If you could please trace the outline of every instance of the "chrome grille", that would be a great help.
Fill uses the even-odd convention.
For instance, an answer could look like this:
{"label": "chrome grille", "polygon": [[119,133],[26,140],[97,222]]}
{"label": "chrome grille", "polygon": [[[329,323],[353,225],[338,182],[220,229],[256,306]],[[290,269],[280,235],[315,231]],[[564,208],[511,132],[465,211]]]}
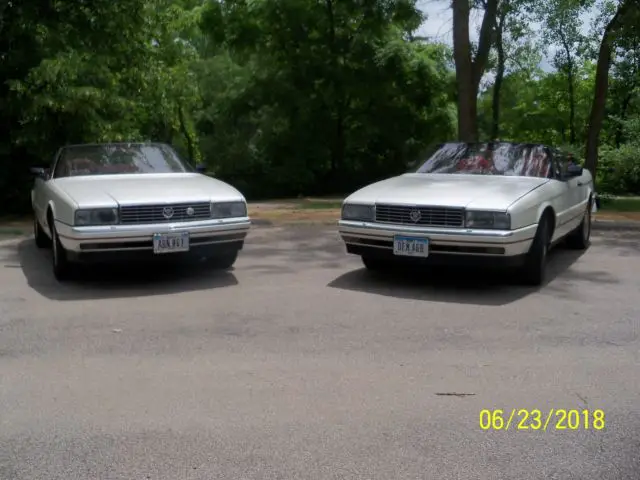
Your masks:
{"label": "chrome grille", "polygon": [[[154,205],[146,205],[120,206],[120,224],[142,224],[155,223],[186,222],[207,219],[211,217],[210,206],[210,202],[200,202],[196,203],[189,203]],[[167,208],[172,209],[173,214],[167,219],[164,213]],[[193,209],[193,215],[186,214],[189,208]]]}
{"label": "chrome grille", "polygon": [[[375,214],[376,222],[392,224],[431,226],[438,227],[463,227],[464,223],[464,209],[460,208],[438,207],[415,206],[387,205],[383,205],[377,204]],[[420,211],[420,218],[416,221],[413,220],[411,214],[414,211]]]}

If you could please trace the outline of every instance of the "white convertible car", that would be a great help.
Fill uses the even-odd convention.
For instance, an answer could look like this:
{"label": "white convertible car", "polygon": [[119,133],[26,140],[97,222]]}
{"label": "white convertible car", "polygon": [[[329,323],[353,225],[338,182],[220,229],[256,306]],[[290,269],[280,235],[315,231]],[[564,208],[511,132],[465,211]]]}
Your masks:
{"label": "white convertible car", "polygon": [[456,264],[519,267],[524,283],[535,285],[543,284],[548,250],[564,238],[574,248],[587,249],[590,241],[592,207],[595,195],[592,176],[589,171],[572,163],[567,154],[543,145],[497,142],[493,143],[448,143],[440,145],[416,171],[378,182],[362,188],[344,200],[339,231],[349,253],[361,256],[364,264],[369,270],[380,270],[402,261],[443,265]]}
{"label": "white convertible car", "polygon": [[34,218],[34,232],[36,245],[41,248],[52,246],[53,272],[57,279],[64,280],[69,276],[71,263],[78,262],[135,260],[193,255],[207,258],[213,267],[224,269],[233,265],[250,227],[246,201],[242,194],[230,185],[193,170],[179,158],[176,152],[168,145],[153,143],[115,143],[65,146],[59,150],[49,168],[34,167],[30,170],[36,177],[31,195]]}

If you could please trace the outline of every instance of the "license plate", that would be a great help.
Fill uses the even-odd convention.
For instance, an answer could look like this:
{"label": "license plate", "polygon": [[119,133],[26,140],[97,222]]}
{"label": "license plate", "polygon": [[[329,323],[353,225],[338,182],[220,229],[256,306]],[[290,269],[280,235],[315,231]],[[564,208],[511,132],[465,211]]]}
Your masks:
{"label": "license plate", "polygon": [[418,257],[428,257],[429,253],[429,239],[425,238],[408,237],[400,236],[394,236],[394,242],[393,253],[396,255]]}
{"label": "license plate", "polygon": [[155,254],[160,254],[189,251],[190,246],[189,239],[189,235],[188,231],[183,233],[178,233],[156,234],[153,235],[153,249]]}

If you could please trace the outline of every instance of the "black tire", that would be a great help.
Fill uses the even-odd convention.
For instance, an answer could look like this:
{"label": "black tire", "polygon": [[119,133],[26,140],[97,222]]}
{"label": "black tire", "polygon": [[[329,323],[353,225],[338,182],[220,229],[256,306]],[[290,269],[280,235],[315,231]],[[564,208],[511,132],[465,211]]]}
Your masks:
{"label": "black tire", "polygon": [[46,234],[42,228],[34,212],[33,230],[35,241],[36,246],[41,249],[48,248],[52,245],[50,238]]}
{"label": "black tire", "polygon": [[366,269],[370,271],[376,271],[374,272],[385,271],[391,269],[392,265],[392,261],[382,258],[372,257],[366,256],[362,256],[362,261]]}
{"label": "black tire", "polygon": [[542,218],[529,251],[526,256],[524,265],[521,272],[521,277],[523,284],[531,286],[539,286],[543,284],[545,279],[547,260],[551,237],[551,222],[547,214]]}
{"label": "black tire", "polygon": [[568,235],[566,243],[569,248],[580,250],[586,250],[590,245],[591,225],[592,219],[591,215],[592,203],[591,199],[588,203],[584,218],[578,227]]}
{"label": "black tire", "polygon": [[50,218],[50,227],[52,238],[52,264],[54,277],[61,282],[71,279],[71,265],[67,257],[67,253],[60,241],[57,232],[55,228],[55,224],[52,218]]}
{"label": "black tire", "polygon": [[209,257],[206,262],[214,269],[227,270],[232,268],[237,259],[238,253],[237,251],[235,252],[222,255]]}

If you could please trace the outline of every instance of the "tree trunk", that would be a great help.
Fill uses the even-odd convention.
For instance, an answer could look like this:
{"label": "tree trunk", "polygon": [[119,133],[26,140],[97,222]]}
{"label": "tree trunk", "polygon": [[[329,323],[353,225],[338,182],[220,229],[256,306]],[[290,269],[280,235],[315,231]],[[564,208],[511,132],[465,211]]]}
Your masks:
{"label": "tree trunk", "polygon": [[469,25],[470,7],[469,0],[452,0],[454,57],[456,69],[457,103],[458,117],[458,140],[468,142],[478,141],[477,110],[477,99],[480,81],[485,70],[491,44],[492,31],[496,20],[497,6],[497,0],[487,0],[479,37],[478,48],[475,59],[472,59],[469,35]]}
{"label": "tree trunk", "polygon": [[505,60],[506,62],[503,40],[503,32],[505,16],[505,13],[502,13],[496,26],[496,45],[498,56],[498,62],[496,76],[494,83],[492,103],[492,127],[491,140],[498,140],[500,132],[500,94],[505,71]]}
{"label": "tree trunk", "polygon": [[[498,0],[485,0],[485,9],[479,35],[479,39],[478,46],[475,58],[472,63],[473,77],[473,86],[476,99],[478,94],[479,86],[480,82],[485,70],[492,44],[494,28],[496,24],[498,9]],[[468,18],[467,23],[468,26]]]}
{"label": "tree trunk", "polygon": [[566,60],[567,86],[568,89],[569,105],[570,110],[569,115],[569,130],[570,142],[572,145],[576,143],[575,120],[575,103],[574,68],[573,60],[570,47],[564,34],[561,30],[560,32],[560,36],[563,46],[565,52]]}
{"label": "tree trunk", "polygon": [[335,109],[334,135],[331,143],[330,152],[330,167],[329,176],[330,182],[337,182],[340,178],[339,173],[341,170],[344,162],[345,148],[345,135],[344,128],[345,112],[347,105],[343,84],[342,83],[339,58],[341,54],[337,41],[336,34],[334,0],[325,0],[326,13],[328,21],[329,47],[331,54],[334,99],[332,103]]}
{"label": "tree trunk", "polygon": [[195,165],[194,161],[195,159],[195,148],[194,148],[192,136],[191,136],[187,127],[183,109],[179,105],[178,109],[180,129],[183,136],[187,144],[189,160],[190,165]]}
{"label": "tree trunk", "polygon": [[457,91],[458,131],[458,140],[469,142],[477,141],[477,101],[474,97],[472,60],[469,37],[469,20],[470,8],[468,0],[453,0],[453,36]]}
{"label": "tree trunk", "polygon": [[592,174],[595,178],[598,160],[598,148],[599,138],[605,114],[606,100],[608,91],[609,79],[609,70],[611,62],[614,39],[616,32],[621,25],[623,17],[632,7],[633,0],[623,0],[611,21],[606,26],[600,46],[596,70],[595,86],[587,136],[587,142],[585,150],[585,166]]}
{"label": "tree trunk", "polygon": [[573,63],[574,62],[570,61],[567,66],[568,67],[567,76],[568,85],[569,101],[570,112],[569,119],[570,139],[570,143],[575,146],[576,142],[575,119],[575,109],[576,111],[575,102],[574,77],[574,70]]}

